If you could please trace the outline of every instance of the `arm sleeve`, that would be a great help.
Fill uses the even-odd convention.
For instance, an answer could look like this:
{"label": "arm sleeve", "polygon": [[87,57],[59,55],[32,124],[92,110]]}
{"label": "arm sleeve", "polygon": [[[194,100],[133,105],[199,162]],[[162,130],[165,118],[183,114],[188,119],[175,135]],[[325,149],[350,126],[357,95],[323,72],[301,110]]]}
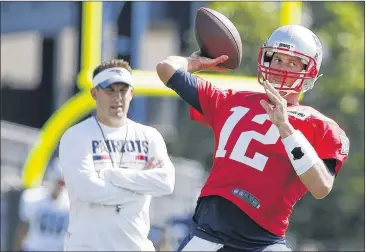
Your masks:
{"label": "arm sleeve", "polygon": [[202,112],[199,99],[198,90],[199,81],[198,77],[188,72],[178,69],[168,81],[167,83],[167,87],[171,88],[173,90],[185,101],[191,106],[200,112]]}
{"label": "arm sleeve", "polygon": [[[172,89],[184,100],[191,106],[190,111],[191,115],[191,119],[196,121],[205,125],[212,125],[212,119],[215,114],[217,108],[232,94],[232,90],[222,90],[217,88],[208,81],[205,80],[188,72],[178,69],[174,74],[168,82],[167,86]],[[192,116],[192,111],[194,112],[194,116]]]}
{"label": "arm sleeve", "polygon": [[151,127],[152,131],[150,137],[150,141],[153,145],[149,149],[149,159],[153,157],[157,160],[163,160],[161,168],[154,168],[146,170],[118,169],[107,169],[103,170],[103,175],[107,181],[110,181],[113,185],[134,191],[142,194],[146,194],[154,196],[160,196],[170,194],[173,192],[175,181],[175,172],[174,167],[168,155],[165,142],[161,134],[155,129]]}
{"label": "arm sleeve", "polygon": [[350,143],[348,138],[343,130],[339,128],[339,126],[333,123],[322,124],[324,125],[318,125],[318,127],[323,129],[325,129],[316,133],[316,141],[313,147],[316,151],[319,157],[323,160],[332,159],[336,160],[335,169],[335,174],[339,174],[338,173],[348,156]]}
{"label": "arm sleeve", "polygon": [[135,192],[116,187],[100,178],[95,170],[89,143],[90,142],[87,136],[80,131],[74,131],[71,127],[63,136],[60,142],[59,153],[59,158],[63,173],[66,185],[70,198],[76,198],[82,201],[107,205],[116,205],[126,203],[134,200],[137,196]]}

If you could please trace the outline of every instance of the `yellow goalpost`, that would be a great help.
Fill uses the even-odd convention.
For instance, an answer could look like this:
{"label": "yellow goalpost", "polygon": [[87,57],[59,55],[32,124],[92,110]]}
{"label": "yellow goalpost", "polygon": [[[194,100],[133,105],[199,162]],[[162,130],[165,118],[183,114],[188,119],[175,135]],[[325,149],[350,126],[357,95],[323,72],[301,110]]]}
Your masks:
{"label": "yellow goalpost", "polygon": [[[48,163],[63,133],[76,122],[94,110],[95,104],[89,93],[92,86],[92,70],[99,64],[101,59],[102,9],[102,2],[82,2],[81,53],[81,70],[77,79],[77,85],[80,91],[67,101],[50,117],[40,131],[39,137],[28,156],[23,169],[22,178],[23,187],[27,188],[37,186],[41,183]],[[144,96],[177,96],[174,92],[163,85],[155,72],[150,72],[135,70],[133,73],[135,84],[135,89],[134,94]],[[231,88],[262,91],[262,87],[258,83],[256,77],[202,74],[198,74],[223,89]],[[301,2],[283,2],[281,5],[281,25],[301,22]]]}

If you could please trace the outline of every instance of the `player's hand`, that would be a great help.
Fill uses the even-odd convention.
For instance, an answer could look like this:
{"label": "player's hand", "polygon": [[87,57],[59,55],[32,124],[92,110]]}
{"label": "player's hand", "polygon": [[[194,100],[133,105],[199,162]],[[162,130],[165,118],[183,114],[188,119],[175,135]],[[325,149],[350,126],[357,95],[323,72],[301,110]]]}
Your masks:
{"label": "player's hand", "polygon": [[226,55],[222,55],[214,59],[209,58],[201,55],[201,51],[196,51],[188,57],[189,63],[192,69],[193,70],[189,72],[195,72],[203,70],[216,71],[220,72],[224,72],[228,70],[229,69],[224,67],[218,66],[218,65],[228,60],[229,57]]}
{"label": "player's hand", "polygon": [[103,168],[105,169],[102,169],[98,171],[97,172],[99,178],[104,180],[105,178],[104,174],[107,168]]}
{"label": "player's hand", "polygon": [[271,103],[271,104],[264,100],[260,101],[261,106],[265,109],[268,114],[271,121],[271,122],[279,128],[283,125],[288,124],[289,124],[288,116],[287,111],[287,102],[271,84],[266,80],[265,80],[263,84],[264,89]]}
{"label": "player's hand", "polygon": [[163,160],[156,159],[155,157],[151,157],[145,165],[144,169],[146,170],[147,169],[158,168],[162,168],[164,164]]}

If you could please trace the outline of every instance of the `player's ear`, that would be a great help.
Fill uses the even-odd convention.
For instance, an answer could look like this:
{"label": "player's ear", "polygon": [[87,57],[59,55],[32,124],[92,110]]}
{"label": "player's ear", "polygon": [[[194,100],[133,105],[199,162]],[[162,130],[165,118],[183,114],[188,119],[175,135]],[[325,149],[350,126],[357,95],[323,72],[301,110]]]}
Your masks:
{"label": "player's ear", "polygon": [[91,95],[94,100],[96,100],[96,92],[97,92],[96,88],[92,88],[90,91]]}
{"label": "player's ear", "polygon": [[132,99],[134,94],[134,90],[131,86],[130,88],[130,102]]}

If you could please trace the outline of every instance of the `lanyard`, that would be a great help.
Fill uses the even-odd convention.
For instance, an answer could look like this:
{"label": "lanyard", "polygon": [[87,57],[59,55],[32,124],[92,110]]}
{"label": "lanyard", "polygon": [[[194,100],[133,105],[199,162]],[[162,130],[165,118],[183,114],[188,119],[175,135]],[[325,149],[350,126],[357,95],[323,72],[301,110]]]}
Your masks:
{"label": "lanyard", "polygon": [[[111,146],[111,141],[107,139],[105,136],[104,132],[96,116],[94,116],[94,117],[99,128],[103,137],[105,143],[107,147],[108,153],[112,163],[113,167],[117,168],[117,164],[114,159],[114,154],[112,159]],[[120,168],[121,166],[121,165],[123,157],[124,152],[123,151],[125,147],[128,134],[128,128],[129,130],[128,123],[127,121],[126,124],[126,133],[123,145],[121,149],[122,153],[121,154],[119,165]],[[107,143],[108,144],[109,142],[109,147],[108,147]],[[108,142],[106,141],[108,140]]]}

